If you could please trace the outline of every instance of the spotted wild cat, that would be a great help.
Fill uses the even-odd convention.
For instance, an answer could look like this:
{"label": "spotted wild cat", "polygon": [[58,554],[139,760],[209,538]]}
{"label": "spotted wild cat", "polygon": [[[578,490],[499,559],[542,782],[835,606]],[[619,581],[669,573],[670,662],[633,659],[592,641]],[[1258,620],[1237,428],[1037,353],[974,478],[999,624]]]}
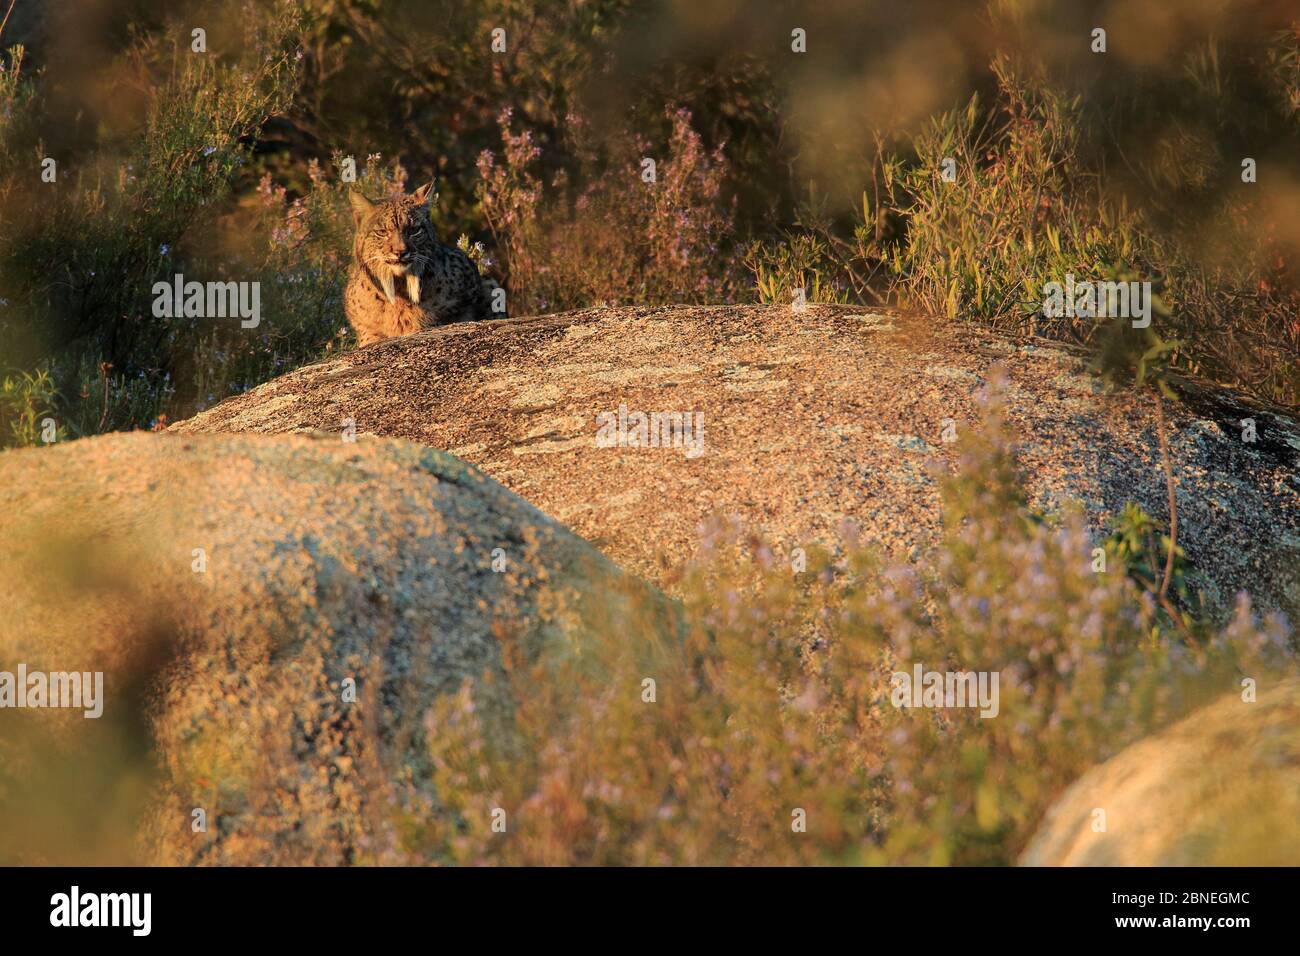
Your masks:
{"label": "spotted wild cat", "polygon": [[490,318],[487,288],[476,267],[462,250],[441,244],[435,236],[430,219],[428,201],[433,186],[430,182],[411,194],[374,202],[357,192],[350,194],[356,227],[352,261],[344,294],[345,313],[361,346],[448,323]]}

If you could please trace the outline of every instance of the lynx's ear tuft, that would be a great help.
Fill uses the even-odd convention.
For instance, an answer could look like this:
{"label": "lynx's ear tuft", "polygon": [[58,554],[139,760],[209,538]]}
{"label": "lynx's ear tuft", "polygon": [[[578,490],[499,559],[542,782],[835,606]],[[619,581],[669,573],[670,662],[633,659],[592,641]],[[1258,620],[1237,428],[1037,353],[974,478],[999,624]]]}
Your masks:
{"label": "lynx's ear tuft", "polygon": [[433,192],[434,182],[431,181],[416,189],[412,195],[413,199],[419,204],[426,204]]}
{"label": "lynx's ear tuft", "polygon": [[358,224],[373,207],[375,205],[359,191],[351,191],[349,194],[350,203],[354,214],[354,218]]}

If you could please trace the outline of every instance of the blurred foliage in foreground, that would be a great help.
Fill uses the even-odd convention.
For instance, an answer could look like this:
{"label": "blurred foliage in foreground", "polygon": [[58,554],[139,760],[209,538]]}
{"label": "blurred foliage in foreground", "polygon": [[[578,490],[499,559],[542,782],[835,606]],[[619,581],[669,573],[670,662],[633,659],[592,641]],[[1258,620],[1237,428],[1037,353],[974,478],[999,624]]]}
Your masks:
{"label": "blurred foliage in foreground", "polygon": [[[1064,276],[1151,280],[1159,296],[1158,336],[1177,345],[1171,367],[1220,379],[1270,401],[1300,404],[1300,27],[1288,2],[1169,3],[1147,0],[1087,4],[1050,0],[684,4],[659,0],[252,0],[234,5],[190,0],[161,7],[124,0],[61,5],[21,1],[0,39],[0,374],[48,375],[49,387],[4,397],[11,421],[50,414],[70,437],[179,418],[336,349],[349,338],[338,304],[350,242],[342,162],[354,161],[359,187],[375,195],[433,175],[439,194],[433,217],[446,242],[484,243],[483,261],[507,287],[512,315],[609,303],[789,300],[800,287],[812,300],[900,304],[957,320],[1094,342],[1096,322],[1044,318],[1041,286]],[[151,313],[153,283],[182,272],[188,279],[262,282],[263,324],[252,330],[222,319],[159,319]],[[29,432],[5,427],[0,444],[30,442]],[[1255,160],[1257,182],[1242,182],[1244,159]],[[193,51],[194,28],[205,29],[206,53]],[[56,181],[42,181],[43,160],[57,162]],[[1096,27],[1106,29],[1106,52],[1093,52]],[[490,49],[496,28],[505,30],[505,52]],[[795,52],[792,30],[805,30],[806,52]]]}

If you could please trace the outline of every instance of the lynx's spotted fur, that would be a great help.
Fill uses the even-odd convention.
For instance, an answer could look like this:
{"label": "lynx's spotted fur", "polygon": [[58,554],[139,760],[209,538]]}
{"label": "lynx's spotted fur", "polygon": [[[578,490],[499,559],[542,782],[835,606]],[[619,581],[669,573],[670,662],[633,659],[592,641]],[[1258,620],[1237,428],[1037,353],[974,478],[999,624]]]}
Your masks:
{"label": "lynx's spotted fur", "polygon": [[430,182],[409,195],[373,202],[357,192],[350,194],[356,225],[352,261],[344,294],[345,312],[361,346],[443,324],[489,318],[486,284],[471,261],[460,249],[439,244],[431,225],[428,202],[432,187]]}

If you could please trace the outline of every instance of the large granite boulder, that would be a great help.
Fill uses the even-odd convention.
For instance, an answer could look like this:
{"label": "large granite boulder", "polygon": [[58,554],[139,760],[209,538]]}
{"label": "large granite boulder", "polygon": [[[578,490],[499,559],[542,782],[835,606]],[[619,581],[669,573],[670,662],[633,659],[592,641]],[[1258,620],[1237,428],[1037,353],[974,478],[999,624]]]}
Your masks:
{"label": "large granite boulder", "polygon": [[1300,862],[1300,678],[1260,687],[1253,703],[1236,694],[1229,695],[1160,733],[1136,743],[1076,781],[1050,811],[1019,861],[1024,865],[1132,866],[1261,865],[1294,866]]}
{"label": "large granite boulder", "polygon": [[[596,637],[616,636],[635,652],[676,636],[677,610],[655,591],[624,574],[586,543],[482,473],[442,452],[395,440],[346,441],[337,436],[192,436],[133,433],[0,454],[0,671],[103,673],[102,717],[86,718],[83,709],[0,708],[0,862],[296,863],[410,862],[394,818],[437,805],[428,782],[424,719],[434,698],[500,668],[501,643],[509,638],[534,661],[578,653]],[[509,717],[507,682],[479,686],[483,713]]]}
{"label": "large granite boulder", "polygon": [[[952,463],[954,447],[943,440],[979,421],[978,397],[996,365],[1006,369],[1008,412],[1035,503],[1048,509],[1078,502],[1097,532],[1130,500],[1165,521],[1168,508],[1151,395],[1105,395],[1078,353],[1039,340],[1013,339],[927,317],[885,314],[854,307],[724,307],[600,308],[548,317],[449,326],[386,342],[298,370],[174,426],[180,433],[335,431],[351,420],[360,435],[401,437],[458,454],[582,535],[623,566],[669,587],[664,570],[694,553],[702,520],[716,513],[733,516],[787,549],[817,541],[834,546],[844,518],[893,555],[915,556],[933,539],[941,520],[938,495],[926,462]],[[1227,612],[1240,589],[1251,592],[1259,609],[1284,609],[1300,620],[1300,425],[1278,411],[1252,407],[1228,392],[1183,382],[1179,401],[1168,403],[1171,452],[1178,480],[1180,541],[1211,604]],[[635,413],[701,413],[703,446],[636,447],[598,442],[612,414],[616,440],[621,407],[626,410],[624,435],[635,433]]]}

